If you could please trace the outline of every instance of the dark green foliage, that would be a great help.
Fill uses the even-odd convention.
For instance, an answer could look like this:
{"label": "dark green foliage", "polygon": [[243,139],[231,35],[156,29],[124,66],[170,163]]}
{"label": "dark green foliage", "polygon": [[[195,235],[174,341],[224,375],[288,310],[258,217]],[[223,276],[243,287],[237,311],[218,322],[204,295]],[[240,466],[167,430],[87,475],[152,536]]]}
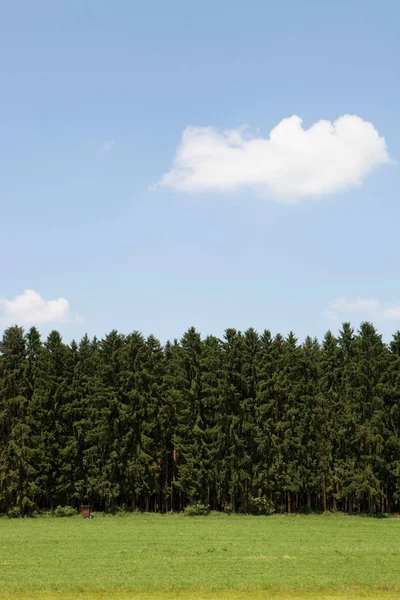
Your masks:
{"label": "dark green foliage", "polygon": [[193,517],[196,516],[205,516],[209,514],[210,510],[210,509],[209,505],[204,504],[200,503],[195,503],[195,504],[187,506],[184,511],[185,516]]}
{"label": "dark green foliage", "polygon": [[250,512],[257,515],[270,515],[275,513],[275,507],[273,501],[265,496],[259,496],[251,498],[250,505]]}
{"label": "dark green foliage", "polygon": [[308,337],[301,345],[292,332],[285,338],[249,329],[243,333],[229,328],[222,340],[210,335],[205,339],[192,327],[178,340],[163,347],[153,335],[145,339],[137,330],[125,337],[114,330],[102,340],[84,338],[78,343],[65,344],[54,330],[43,343],[35,327],[26,333],[19,327],[8,327],[0,344],[0,512],[16,518],[49,509],[59,516],[73,515],[81,504],[89,503],[97,510],[183,511],[189,515],[207,514],[211,510],[269,515],[276,511],[301,512],[340,510],[351,512],[392,512],[400,509],[400,332],[388,346],[370,323],[363,323],[357,333],[345,322],[337,338],[328,332],[321,343]]}
{"label": "dark green foliage", "polygon": [[77,515],[77,510],[74,508],[70,506],[57,506],[57,507],[54,512],[54,516],[57,517],[61,518],[68,517],[73,517]]}

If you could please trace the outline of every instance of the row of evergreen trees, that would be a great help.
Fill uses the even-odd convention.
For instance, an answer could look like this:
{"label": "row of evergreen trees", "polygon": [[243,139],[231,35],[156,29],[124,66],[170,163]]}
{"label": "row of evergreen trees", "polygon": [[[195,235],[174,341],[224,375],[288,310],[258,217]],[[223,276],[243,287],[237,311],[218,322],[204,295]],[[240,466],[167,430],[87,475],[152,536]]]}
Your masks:
{"label": "row of evergreen trees", "polygon": [[78,505],[89,501],[99,510],[110,510],[119,506],[155,511],[181,510],[189,504],[206,503],[213,509],[252,512],[315,510],[374,511],[391,512],[400,509],[400,332],[388,346],[370,323],[362,324],[357,335],[347,322],[337,338],[328,331],[322,343],[308,337],[301,346],[293,335],[272,337],[269,330],[260,335],[251,328],[244,333],[228,328],[223,340],[210,336],[203,340],[193,327],[180,339],[163,347],[155,337],[144,338],[138,331],[126,336],[113,331],[102,340],[85,337],[78,343],[65,344],[56,330],[43,343],[36,327],[27,332],[16,326],[6,329],[0,347],[0,513],[16,509],[21,515],[59,505]]}

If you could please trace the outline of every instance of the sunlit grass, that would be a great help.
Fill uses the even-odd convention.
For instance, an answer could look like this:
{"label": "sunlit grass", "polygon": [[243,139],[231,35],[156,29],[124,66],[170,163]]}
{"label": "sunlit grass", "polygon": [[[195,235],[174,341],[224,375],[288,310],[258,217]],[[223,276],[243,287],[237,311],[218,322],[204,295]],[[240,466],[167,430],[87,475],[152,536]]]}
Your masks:
{"label": "sunlit grass", "polygon": [[23,599],[96,600],[100,598],[127,600],[172,600],[176,598],[188,600],[263,600],[269,598],[280,600],[301,600],[311,598],[324,600],[400,598],[400,520],[337,516],[281,516],[265,517],[216,516],[189,518],[179,515],[130,515],[105,518],[97,517],[91,520],[46,518],[17,520],[0,519],[0,598]]}
{"label": "sunlit grass", "polygon": [[77,592],[68,594],[53,592],[48,592],[32,595],[27,595],[19,593],[7,594],[0,594],[1,600],[37,600],[41,599],[46,600],[166,600],[399,600],[399,591],[394,590],[390,591],[365,590],[353,588],[349,589],[335,592],[323,592],[316,590],[304,590],[300,592],[288,590],[238,591],[216,591],[212,592],[202,591],[197,592],[187,591],[165,592],[161,591],[157,592],[94,592],[89,594]]}

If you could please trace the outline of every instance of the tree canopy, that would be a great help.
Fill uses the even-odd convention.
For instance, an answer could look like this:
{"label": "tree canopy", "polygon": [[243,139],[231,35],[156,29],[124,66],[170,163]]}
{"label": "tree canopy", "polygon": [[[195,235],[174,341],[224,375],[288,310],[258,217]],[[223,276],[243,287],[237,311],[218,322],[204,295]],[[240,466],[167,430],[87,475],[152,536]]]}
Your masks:
{"label": "tree canopy", "polygon": [[210,335],[203,339],[193,326],[178,340],[163,345],[153,336],[146,338],[137,330],[126,336],[113,330],[101,340],[85,337],[78,343],[65,344],[57,331],[52,331],[43,342],[36,327],[27,332],[17,326],[7,328],[0,344],[0,512],[15,510],[21,515],[62,505],[78,506],[88,502],[101,511],[120,507],[161,512],[184,509],[188,504],[203,503],[215,510],[250,512],[329,510],[387,512],[400,510],[400,331],[387,345],[371,323],[363,323],[357,333],[345,322],[337,337],[328,331],[321,343],[309,337],[301,344],[292,332],[286,337],[252,329],[242,332],[227,328],[223,340]]}

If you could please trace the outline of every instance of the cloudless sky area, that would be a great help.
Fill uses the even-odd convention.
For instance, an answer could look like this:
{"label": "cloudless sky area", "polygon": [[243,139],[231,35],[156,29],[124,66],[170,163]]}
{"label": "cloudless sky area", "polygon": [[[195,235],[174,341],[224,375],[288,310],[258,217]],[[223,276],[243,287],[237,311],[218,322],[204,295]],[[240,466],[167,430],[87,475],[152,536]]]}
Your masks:
{"label": "cloudless sky area", "polygon": [[[43,334],[56,327],[68,342],[85,334],[101,336],[115,328],[124,333],[139,330],[146,335],[153,333],[163,341],[181,336],[192,324],[203,334],[222,335],[226,327],[266,329],[286,334],[292,329],[301,341],[308,334],[321,338],[329,327],[337,331],[341,324],[324,314],[333,298],[374,299],[383,305],[400,305],[400,94],[400,3],[396,0],[311,1],[283,0],[277,2],[187,1],[84,0],[0,0],[0,247],[1,257],[0,298],[11,300],[31,288],[46,301],[63,297],[84,320],[38,324]],[[258,196],[251,189],[228,192],[185,193],[164,187],[151,188],[171,167],[184,129],[189,125],[231,129],[245,124],[264,138],[284,118],[298,114],[306,128],[321,119],[332,121],[345,114],[355,114],[372,123],[385,140],[392,162],[370,172],[358,186],[291,204]],[[376,325],[387,341],[400,326],[400,319],[377,314]],[[342,316],[357,326],[367,315],[358,310]]]}

